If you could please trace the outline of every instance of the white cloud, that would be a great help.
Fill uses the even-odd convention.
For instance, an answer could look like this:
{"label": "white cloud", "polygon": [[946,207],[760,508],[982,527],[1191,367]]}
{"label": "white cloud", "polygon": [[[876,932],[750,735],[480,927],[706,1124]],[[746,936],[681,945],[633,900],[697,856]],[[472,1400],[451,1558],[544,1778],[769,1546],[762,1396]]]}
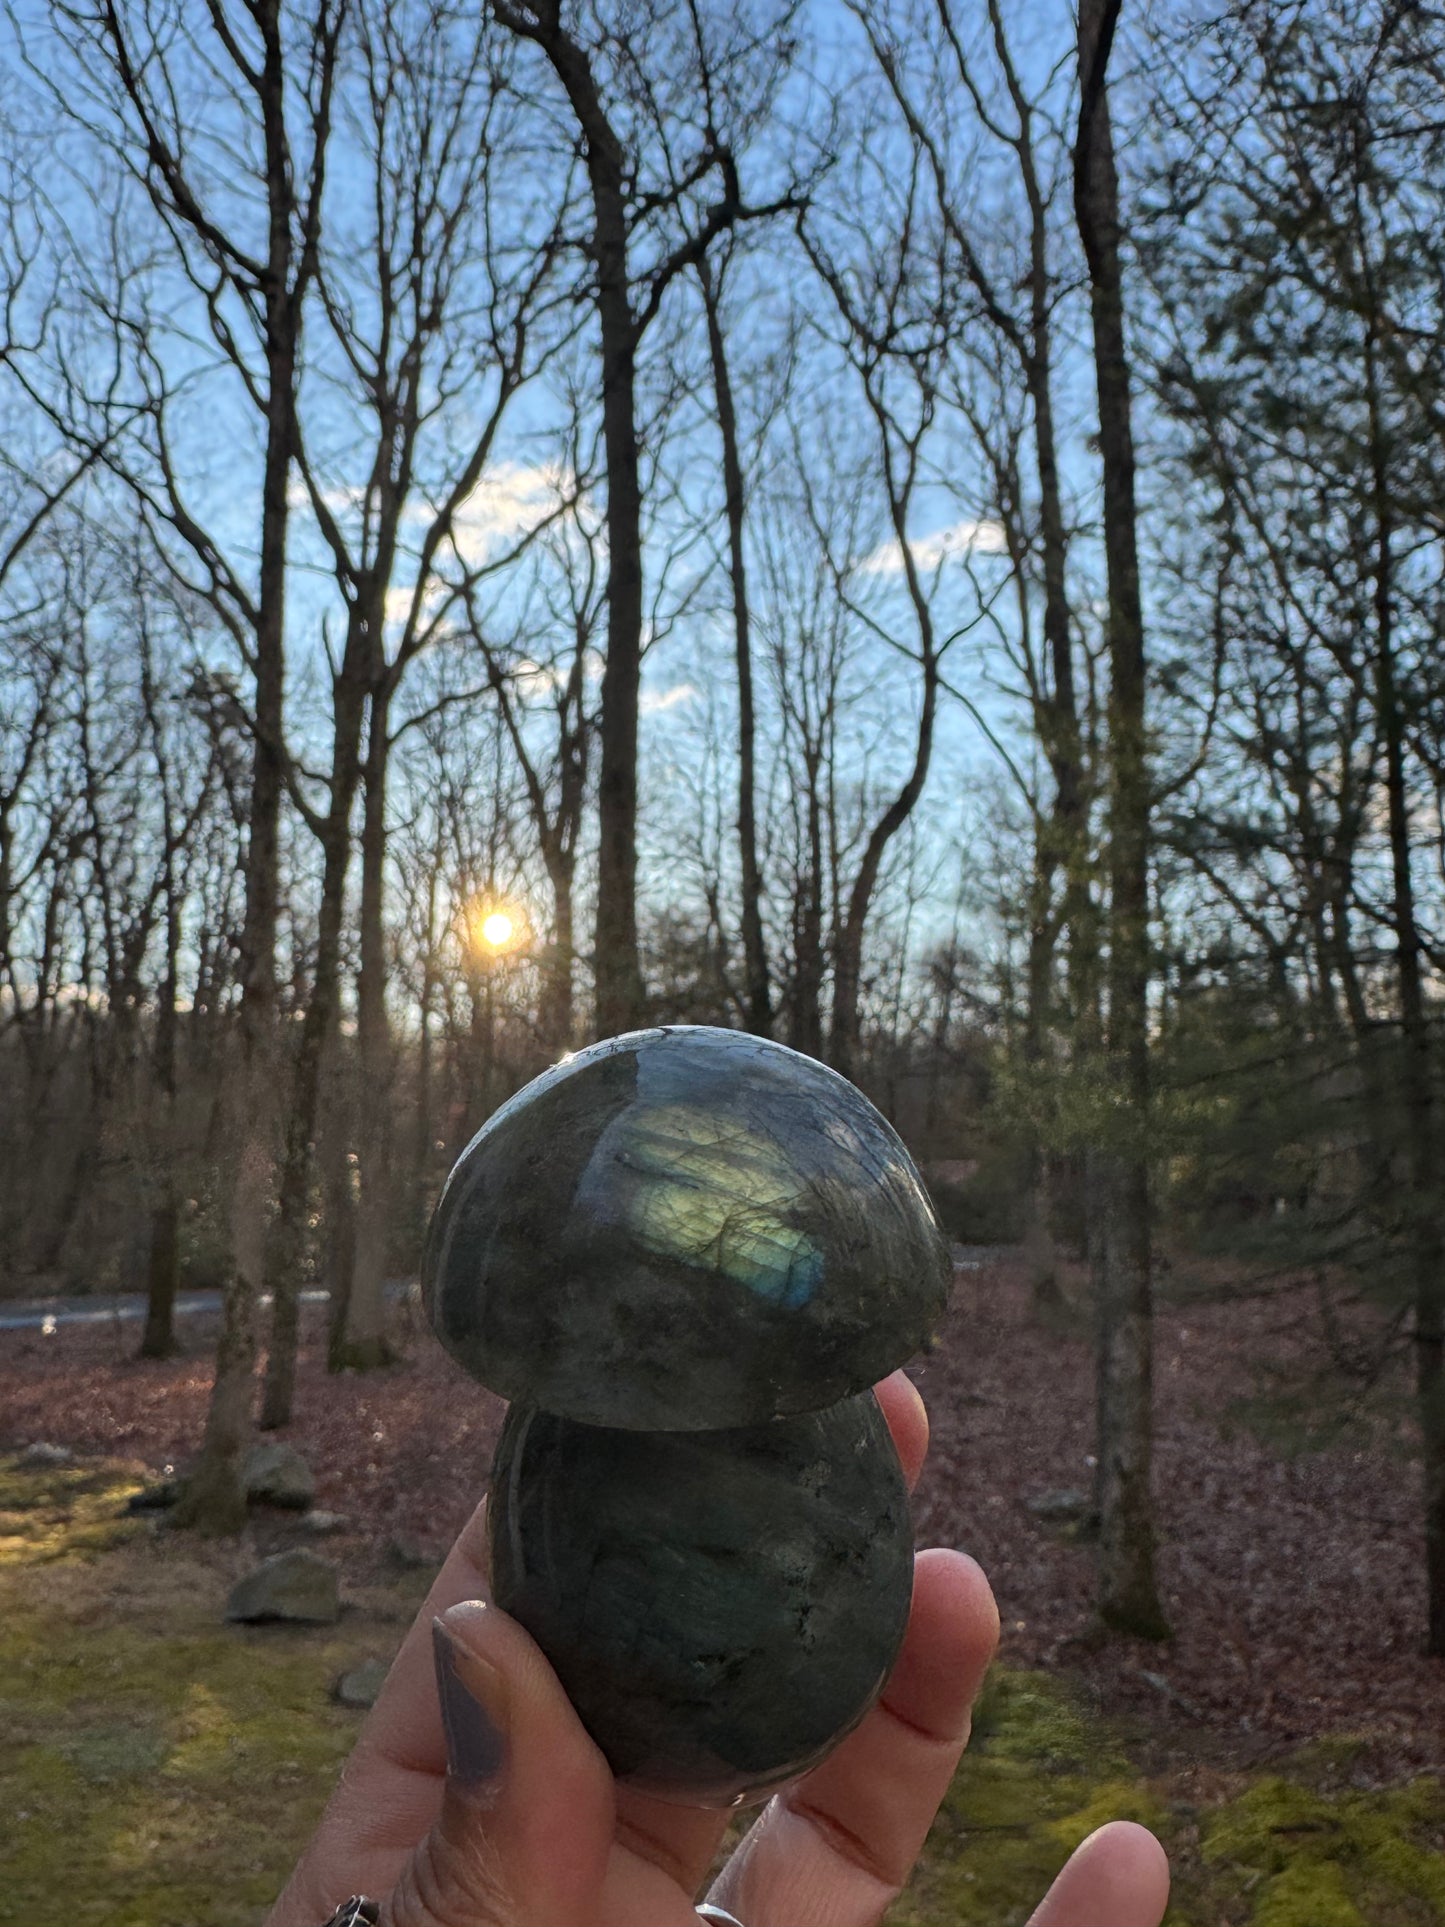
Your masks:
{"label": "white cloud", "polygon": [[[407,582],[391,584],[385,592],[384,617],[388,629],[393,629],[404,623],[410,615],[415,593],[414,584]],[[426,600],[431,603],[435,595],[434,590]]]}
{"label": "white cloud", "polygon": [[[320,494],[321,503],[335,515],[342,516],[361,507],[364,503],[366,491],[362,485],[339,485],[321,489]],[[303,477],[293,472],[287,487],[287,505],[294,510],[309,510],[312,505],[311,491]]]}
{"label": "white cloud", "polygon": [[527,464],[505,461],[486,471],[456,517],[454,540],[456,551],[465,563],[476,565],[507,543],[514,541],[542,522],[573,489],[575,479],[570,469],[560,464]]}
{"label": "white cloud", "polygon": [[[569,466],[551,463],[531,464],[503,460],[485,472],[455,517],[454,544],[463,562],[474,565],[536,526],[575,490],[575,477]],[[342,484],[322,489],[321,502],[335,514],[344,518],[364,506],[366,491],[362,485]],[[288,485],[288,502],[293,509],[303,510],[311,507],[311,495],[303,479],[294,473]],[[430,519],[431,512],[420,500],[412,500],[405,513],[406,524],[419,527]]]}
{"label": "white cloud", "polygon": [[[999,522],[986,519],[965,519],[912,541],[909,546],[915,566],[927,573],[951,557],[970,553],[999,554],[1008,552],[1005,531]],[[879,546],[860,566],[864,574],[895,574],[904,571],[903,549],[896,539]]]}
{"label": "white cloud", "polygon": [[664,713],[692,700],[699,693],[695,685],[685,682],[662,691],[644,691],[640,698],[639,707],[642,714],[655,714]]}

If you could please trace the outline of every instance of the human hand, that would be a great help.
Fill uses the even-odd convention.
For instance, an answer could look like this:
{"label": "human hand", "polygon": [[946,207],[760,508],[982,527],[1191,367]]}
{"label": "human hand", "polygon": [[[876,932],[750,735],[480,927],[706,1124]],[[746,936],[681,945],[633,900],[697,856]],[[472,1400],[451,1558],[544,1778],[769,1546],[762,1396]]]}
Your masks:
{"label": "human hand", "polygon": [[[323,1818],[266,1927],[319,1927],[347,1894],[365,1893],[381,1901],[384,1927],[696,1927],[695,1901],[728,1823],[728,1814],[675,1806],[617,1784],[538,1648],[521,1627],[488,1603],[484,1509],[465,1528],[410,1631]],[[872,1927],[905,1884],[967,1740],[970,1711],[998,1642],[998,1614],[981,1569],[962,1554],[934,1549],[917,1558],[911,1617],[902,1650],[880,1701],[827,1761],[771,1799],[707,1896],[750,1927]],[[1029,1927],[1159,1927],[1168,1897],[1168,1866],[1158,1842],[1142,1827],[1116,1822],[1079,1846],[1032,1917]],[[920,1396],[901,1371],[876,1388],[911,1489],[921,1468],[929,1429]]]}

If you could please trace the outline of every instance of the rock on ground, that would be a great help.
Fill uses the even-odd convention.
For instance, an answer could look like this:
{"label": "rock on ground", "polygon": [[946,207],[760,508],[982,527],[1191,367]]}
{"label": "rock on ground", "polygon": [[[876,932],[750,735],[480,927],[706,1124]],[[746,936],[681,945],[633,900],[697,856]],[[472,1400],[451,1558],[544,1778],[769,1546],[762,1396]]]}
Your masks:
{"label": "rock on ground", "polygon": [[400,1534],[391,1538],[384,1547],[383,1556],[389,1564],[401,1571],[422,1570],[441,1566],[445,1557],[444,1551],[405,1534]]}
{"label": "rock on ground", "polygon": [[1051,1529],[1064,1539],[1083,1540],[1096,1538],[1099,1530],[1099,1514],[1090,1493],[1075,1487],[1044,1490],[1024,1499],[1025,1508],[1043,1527]]}
{"label": "rock on ground", "polygon": [[225,1617],[229,1622],[250,1623],[273,1621],[319,1624],[334,1623],[340,1616],[339,1575],[337,1567],[316,1553],[295,1548],[266,1559],[237,1583],[227,1602]]}
{"label": "rock on ground", "polygon": [[1031,1495],[1024,1500],[1025,1508],[1036,1518],[1047,1523],[1078,1521],[1092,1510],[1092,1499],[1089,1493],[1077,1488],[1060,1488],[1041,1491]]}
{"label": "rock on ground", "polygon": [[363,1661],[356,1667],[338,1677],[332,1688],[332,1696],[340,1705],[360,1709],[369,1709],[374,1703],[389,1672],[389,1665],[384,1661],[374,1658]]}
{"label": "rock on ground", "polygon": [[333,1511],[315,1509],[308,1512],[300,1523],[305,1530],[315,1536],[329,1536],[349,1529],[352,1523],[348,1515]]}
{"label": "rock on ground", "polygon": [[304,1511],[310,1507],[314,1499],[315,1483],[311,1468],[299,1452],[288,1444],[275,1442],[257,1444],[248,1452],[243,1473],[246,1495],[249,1501]]}

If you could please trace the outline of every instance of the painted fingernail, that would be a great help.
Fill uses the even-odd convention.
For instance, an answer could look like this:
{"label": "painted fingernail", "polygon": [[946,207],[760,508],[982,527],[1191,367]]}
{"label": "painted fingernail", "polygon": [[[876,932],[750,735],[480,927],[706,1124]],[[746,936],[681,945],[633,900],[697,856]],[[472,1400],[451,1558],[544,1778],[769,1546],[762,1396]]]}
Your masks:
{"label": "painted fingernail", "polygon": [[462,1648],[439,1617],[432,1622],[438,1691],[450,1773],[455,1780],[472,1787],[490,1780],[502,1770],[506,1751],[505,1734],[468,1678],[491,1672],[476,1656]]}

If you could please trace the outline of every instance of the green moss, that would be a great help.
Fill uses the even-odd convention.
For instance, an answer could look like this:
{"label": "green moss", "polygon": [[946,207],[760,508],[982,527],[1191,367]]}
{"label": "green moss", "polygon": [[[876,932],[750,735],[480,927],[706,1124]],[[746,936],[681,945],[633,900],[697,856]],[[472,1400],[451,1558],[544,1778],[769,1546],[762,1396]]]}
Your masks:
{"label": "green moss", "polygon": [[1139,1780],[1108,1780],[1094,1787],[1084,1803],[1050,1825],[1049,1834],[1061,1850],[1061,1860],[1094,1831],[1112,1821],[1125,1820],[1137,1822],[1162,1837],[1170,1832],[1174,1823],[1171,1811],[1149,1785]]}
{"label": "green moss", "polygon": [[1047,1674],[994,1667],[974,1708],[971,1745],[974,1754],[985,1750],[994,1762],[1016,1762],[1058,1774],[1083,1770],[1113,1773],[1127,1771],[1127,1757],[1109,1725],[1087,1710],[1079,1695],[1065,1683]]}
{"label": "green moss", "polygon": [[124,1515],[125,1501],[143,1485],[139,1472],[107,1463],[84,1462],[58,1467],[30,1467],[23,1464],[19,1455],[0,1455],[0,1567],[30,1565],[50,1559],[109,1550],[142,1530],[141,1522]]}
{"label": "green moss", "polygon": [[1251,1918],[1252,1927],[1371,1927],[1349,1897],[1341,1868],[1334,1864],[1301,1862],[1287,1866],[1263,1888]]}
{"label": "green moss", "polygon": [[1348,1737],[1314,1743],[1285,1772],[1252,1783],[1241,1774],[1218,1778],[1202,1805],[1194,1783],[1186,1800],[1173,1795],[1168,1774],[1151,1778],[1130,1762],[1128,1736],[1065,1683],[1041,1674],[995,1669],[980,1700],[973,1740],[940,1812],[914,1880],[889,1917],[896,1927],[1021,1927],[1074,1846],[1110,1820],[1131,1819],[1150,1827],[1169,1849],[1176,1871],[1169,1927],[1429,1927],[1445,1927],[1445,1793],[1433,1779],[1367,1792],[1340,1786],[1361,1743]]}
{"label": "green moss", "polygon": [[144,1531],[97,1569],[95,1553],[117,1523],[133,1539],[132,1523],[115,1517],[137,1478],[110,1468],[51,1468],[35,1474],[0,1463],[0,1511],[8,1557],[0,1568],[0,1836],[0,1920],[44,1927],[243,1927],[261,1920],[319,1814],[358,1729],[359,1716],[330,1702],[329,1681],[379,1644],[374,1622],[327,1630],[225,1628],[219,1621],[227,1576],[169,1535],[159,1542]]}
{"label": "green moss", "polygon": [[23,1652],[20,1698],[0,1704],[0,1723],[15,1739],[0,1759],[0,1808],[13,1818],[0,1852],[0,1908],[29,1923],[114,1922],[120,1927],[234,1927],[264,1911],[317,1816],[356,1733],[356,1717],[328,1702],[328,1682],[353,1656],[353,1642],[328,1637],[302,1644],[263,1634],[165,1636],[128,1626],[59,1625],[8,1611],[0,1641],[0,1664],[9,1678],[12,1652]]}
{"label": "green moss", "polygon": [[1396,1927],[1396,1923],[1445,1923],[1445,1793],[1436,1780],[1424,1777],[1401,1787],[1324,1794],[1294,1778],[1270,1777],[1253,1785],[1205,1819],[1201,1847],[1203,1860],[1220,1873],[1222,1887],[1252,1894],[1251,1927]]}
{"label": "green moss", "polygon": [[1139,1819],[1167,1837],[1173,1816],[1130,1764],[1117,1732],[1064,1683],[1043,1674],[995,1668],[977,1705],[970,1747],[944,1803],[913,1882],[888,1917],[900,1927],[1008,1927],[1025,1921],[1068,1855],[1083,1838],[1110,1819]]}

